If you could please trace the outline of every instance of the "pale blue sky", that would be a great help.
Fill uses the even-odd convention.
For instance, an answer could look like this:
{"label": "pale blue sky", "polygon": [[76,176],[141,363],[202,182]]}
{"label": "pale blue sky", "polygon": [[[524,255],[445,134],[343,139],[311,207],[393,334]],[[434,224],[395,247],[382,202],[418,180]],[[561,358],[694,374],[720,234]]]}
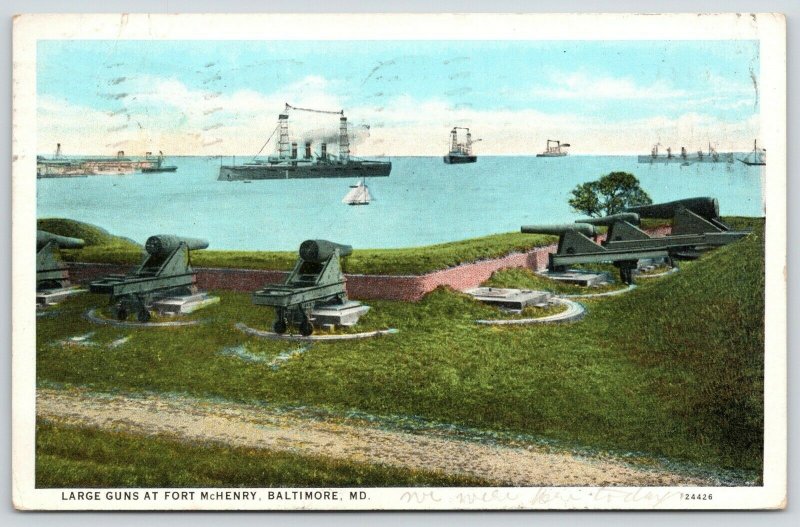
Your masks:
{"label": "pale blue sky", "polygon": [[[262,144],[285,100],[295,105],[343,109],[355,124],[371,125],[371,137],[362,142],[366,153],[404,154],[412,144],[421,148],[436,137],[436,149],[451,124],[472,125],[484,137],[487,153],[530,153],[540,150],[545,137],[561,136],[586,153],[614,152],[631,143],[631,150],[649,149],[650,143],[687,139],[735,145],[757,132],[753,124],[759,111],[757,92],[759,54],[758,41],[306,41],[40,41],[37,66],[39,108],[40,150],[49,151],[52,140],[88,147],[76,134],[95,142],[102,137],[98,153],[114,145],[128,145],[133,149],[164,142],[175,153],[221,153],[250,152],[252,143]],[[242,135],[255,137],[252,141],[236,141]],[[627,129],[634,138],[624,138]]]}

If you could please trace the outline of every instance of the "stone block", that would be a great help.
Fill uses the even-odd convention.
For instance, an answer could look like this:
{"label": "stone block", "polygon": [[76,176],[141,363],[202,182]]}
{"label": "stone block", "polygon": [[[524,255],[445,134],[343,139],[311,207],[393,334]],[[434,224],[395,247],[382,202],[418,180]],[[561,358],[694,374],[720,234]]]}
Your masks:
{"label": "stone block", "polygon": [[327,325],[342,326],[354,326],[364,314],[369,311],[370,307],[355,301],[349,301],[343,304],[333,304],[317,306],[311,311],[311,316],[315,324],[323,327]]}
{"label": "stone block", "polygon": [[211,296],[206,293],[197,293],[192,295],[173,297],[169,297],[157,300],[153,303],[152,308],[162,315],[169,315],[188,314],[200,309],[217,303],[220,301],[219,297]]}
{"label": "stone block", "polygon": [[541,271],[538,274],[544,277],[561,282],[583,286],[593,286],[602,285],[610,282],[611,278],[608,272],[594,272],[571,269],[563,272],[557,271],[551,271],[547,270]]}
{"label": "stone block", "polygon": [[69,296],[76,294],[83,293],[87,291],[86,289],[82,289],[74,286],[65,288],[37,291],[36,296],[36,304],[43,306],[54,305],[58,303]]}

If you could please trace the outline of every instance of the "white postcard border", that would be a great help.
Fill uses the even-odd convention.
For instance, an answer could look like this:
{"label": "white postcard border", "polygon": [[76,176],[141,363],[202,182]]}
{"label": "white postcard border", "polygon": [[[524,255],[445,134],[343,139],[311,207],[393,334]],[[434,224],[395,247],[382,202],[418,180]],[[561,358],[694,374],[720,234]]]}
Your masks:
{"label": "white postcard border", "polygon": [[[342,509],[465,509],[729,509],[780,508],[785,506],[787,461],[786,316],[786,22],[780,14],[655,15],[629,14],[469,14],[226,15],[54,15],[23,15],[15,18],[13,39],[12,208],[12,419],[12,497],[17,508],[62,510],[277,509],[335,510]],[[58,489],[34,489],[35,371],[35,294],[34,248],[36,217],[36,42],[45,39],[118,39],[355,40],[660,40],[757,39],[761,47],[761,131],[771,151],[765,182],[766,227],[765,430],[764,487],[702,488],[599,488],[584,487],[476,489],[448,488],[323,489],[349,496],[350,490],[367,492],[369,500],[301,501],[286,500],[238,501],[110,500],[71,502],[63,500]],[[714,493],[712,501],[682,501],[675,493]],[[249,489],[263,498],[269,489]],[[123,489],[96,489],[103,495]]]}

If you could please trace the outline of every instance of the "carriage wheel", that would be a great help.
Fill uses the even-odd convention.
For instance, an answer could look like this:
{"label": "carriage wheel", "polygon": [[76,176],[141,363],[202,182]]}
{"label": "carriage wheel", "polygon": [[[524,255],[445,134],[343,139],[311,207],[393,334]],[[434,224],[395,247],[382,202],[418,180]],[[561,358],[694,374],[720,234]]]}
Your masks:
{"label": "carriage wheel", "polygon": [[127,319],[128,315],[128,311],[126,307],[120,303],[120,304],[117,305],[116,310],[116,318],[121,321],[123,321]]}
{"label": "carriage wheel", "polygon": [[287,329],[287,324],[284,318],[279,318],[274,321],[273,326],[273,330],[275,333],[280,335],[285,333]]}
{"label": "carriage wheel", "polygon": [[58,289],[62,287],[60,281],[49,280],[41,283],[37,285],[37,291],[44,291]]}
{"label": "carriage wheel", "polygon": [[301,324],[299,329],[302,336],[309,336],[313,333],[314,327],[310,320],[309,321],[306,317]]}
{"label": "carriage wheel", "polygon": [[622,282],[628,285],[633,284],[633,270],[628,267],[620,267],[620,277]]}
{"label": "carriage wheel", "polygon": [[137,316],[137,320],[142,323],[146,323],[147,322],[151,319],[151,315],[149,311],[145,308],[143,308],[138,311]]}

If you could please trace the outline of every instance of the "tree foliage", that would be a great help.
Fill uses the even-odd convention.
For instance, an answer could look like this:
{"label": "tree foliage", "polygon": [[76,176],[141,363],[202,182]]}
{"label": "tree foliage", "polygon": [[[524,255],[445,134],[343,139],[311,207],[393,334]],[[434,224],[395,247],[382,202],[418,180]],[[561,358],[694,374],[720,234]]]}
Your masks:
{"label": "tree foliage", "polygon": [[628,207],[651,204],[652,200],[646,192],[642,189],[638,180],[634,175],[626,172],[612,172],[595,181],[588,182],[578,185],[571,191],[572,197],[569,201],[569,205],[576,211],[592,217],[599,217],[617,213]]}

